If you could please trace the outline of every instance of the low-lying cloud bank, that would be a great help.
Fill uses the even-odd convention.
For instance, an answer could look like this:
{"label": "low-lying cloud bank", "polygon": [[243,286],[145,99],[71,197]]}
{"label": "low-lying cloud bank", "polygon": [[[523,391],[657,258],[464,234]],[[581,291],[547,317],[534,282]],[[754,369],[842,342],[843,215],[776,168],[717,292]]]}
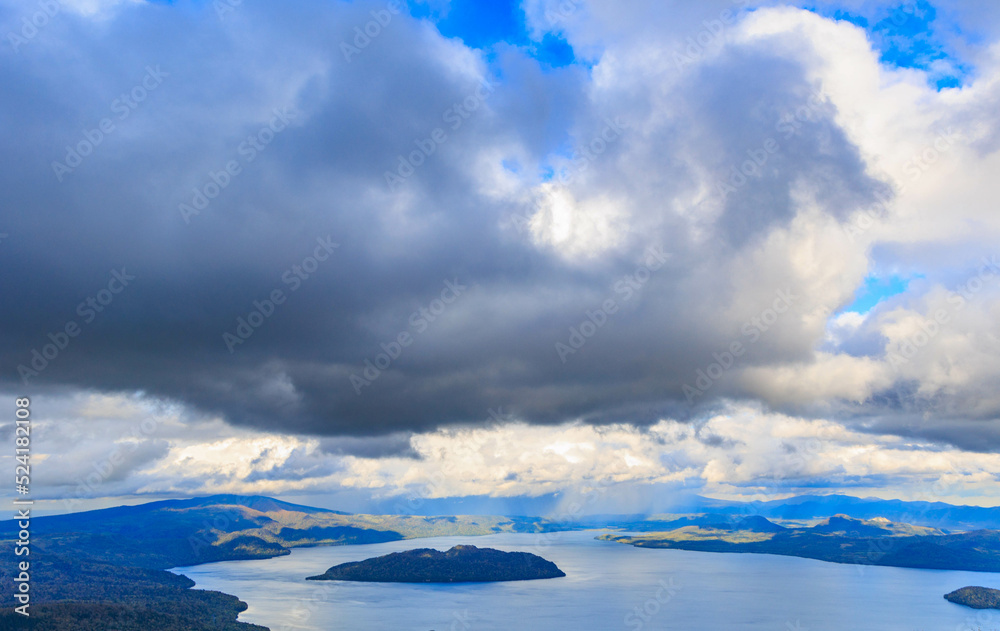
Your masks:
{"label": "low-lying cloud bank", "polygon": [[719,413],[696,423],[663,420],[647,428],[626,424],[596,426],[580,423],[552,426],[531,425],[499,415],[486,427],[449,428],[403,437],[339,439],[313,438],[261,431],[244,431],[237,436],[223,420],[193,416],[178,407],[142,397],[80,395],[40,406],[34,437],[34,491],[53,510],[75,510],[91,506],[94,497],[167,497],[227,493],[307,497],[338,509],[417,511],[426,500],[474,496],[510,499],[552,497],[557,504],[599,492],[587,500],[588,512],[654,512],[668,509],[677,496],[695,494],[743,500],[771,500],[798,494],[837,492],[983,505],[1000,505],[996,489],[1000,455],[971,453],[892,435],[874,435],[850,429],[843,423],[768,413],[753,405],[729,404]]}

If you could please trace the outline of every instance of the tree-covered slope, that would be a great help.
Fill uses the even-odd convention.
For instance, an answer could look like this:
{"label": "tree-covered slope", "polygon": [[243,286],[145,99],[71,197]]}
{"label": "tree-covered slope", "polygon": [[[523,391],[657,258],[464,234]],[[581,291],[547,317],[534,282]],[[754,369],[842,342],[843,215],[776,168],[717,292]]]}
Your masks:
{"label": "tree-covered slope", "polygon": [[[15,612],[13,576],[8,572],[0,572],[0,629],[33,629],[41,631],[133,631],[265,631],[264,627],[237,622],[238,615],[247,605],[234,596],[218,592],[192,589],[194,582],[186,577],[159,570],[79,560],[34,549],[29,557],[31,580],[31,603],[28,618]],[[14,567],[27,557],[17,557],[9,550],[0,555],[4,570]]]}
{"label": "tree-covered slope", "polygon": [[310,580],[334,580],[380,582],[431,583],[488,582],[542,579],[566,576],[555,564],[534,554],[523,552],[505,552],[489,548],[479,548],[467,545],[461,545],[444,552],[432,549],[418,549],[395,553],[358,562],[345,563],[328,569],[324,574],[307,578]]}
{"label": "tree-covered slope", "polygon": [[959,604],[978,609],[1000,609],[1000,590],[982,587],[969,586],[959,589],[944,596],[944,598],[954,603]]}

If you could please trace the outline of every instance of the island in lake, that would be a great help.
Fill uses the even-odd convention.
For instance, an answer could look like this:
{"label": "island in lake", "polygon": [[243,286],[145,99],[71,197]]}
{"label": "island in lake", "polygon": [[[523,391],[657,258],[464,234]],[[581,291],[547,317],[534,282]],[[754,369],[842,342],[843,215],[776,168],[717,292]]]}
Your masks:
{"label": "island in lake", "polygon": [[310,577],[306,580],[334,580],[372,582],[431,583],[489,582],[558,578],[566,575],[554,563],[536,555],[524,552],[505,552],[489,548],[480,548],[469,545],[458,545],[445,552],[432,549],[417,549],[334,566],[321,575]]}
{"label": "island in lake", "polygon": [[951,602],[978,609],[1000,609],[1000,590],[982,587],[974,587],[970,586],[959,589],[944,596],[944,598]]}
{"label": "island in lake", "polygon": [[[1000,508],[965,507],[939,503],[893,501],[835,496],[795,498],[755,504],[733,503],[703,498],[686,507],[692,512],[674,514],[581,516],[574,520],[480,515],[435,516],[351,514],[331,509],[303,506],[261,496],[214,495],[32,518],[31,575],[45,578],[31,585],[31,619],[15,611],[19,558],[14,552],[21,528],[16,518],[0,522],[0,629],[103,631],[110,629],[136,629],[164,631],[267,631],[237,618],[248,606],[234,596],[195,588],[192,580],[178,575],[184,567],[226,560],[264,559],[285,555],[299,547],[366,544],[442,536],[465,537],[503,533],[545,533],[574,530],[614,529],[606,538],[643,547],[671,547],[704,551],[785,554],[838,562],[1000,572]],[[529,573],[492,577],[493,568],[467,579],[450,573],[442,580],[506,580],[551,577]],[[564,575],[557,567],[546,565],[553,577]]]}

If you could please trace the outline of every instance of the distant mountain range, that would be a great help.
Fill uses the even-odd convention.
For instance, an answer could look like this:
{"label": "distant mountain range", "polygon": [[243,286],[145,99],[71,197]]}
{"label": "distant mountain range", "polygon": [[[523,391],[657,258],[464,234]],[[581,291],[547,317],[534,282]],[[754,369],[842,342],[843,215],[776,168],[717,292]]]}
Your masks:
{"label": "distant mountain range", "polygon": [[1000,507],[987,508],[983,507],[954,505],[941,502],[886,500],[875,498],[859,498],[841,495],[823,496],[801,496],[782,500],[754,503],[734,503],[702,498],[704,510],[733,514],[755,514],[770,518],[793,520],[827,518],[837,514],[845,514],[857,519],[869,519],[881,517],[897,522],[955,530],[967,530],[1000,528]]}
{"label": "distant mountain range", "polygon": [[[169,500],[32,519],[32,535],[53,554],[71,550],[74,556],[138,567],[161,569],[221,560],[268,557],[288,553],[289,548],[310,545],[344,545],[446,535],[478,535],[502,532],[533,532],[602,527],[641,532],[653,532],[695,526],[724,530],[771,532],[840,515],[862,520],[885,519],[889,522],[941,529],[941,533],[1000,528],[1000,509],[842,496],[806,496],[761,503],[736,503],[694,496],[685,498],[685,514],[585,516],[569,520],[478,515],[454,516],[365,515],[295,504],[263,496],[216,495],[182,500]],[[19,529],[15,520],[0,522],[0,540],[14,540]],[[876,526],[865,526],[869,535],[878,535]]]}
{"label": "distant mountain range", "polygon": [[885,518],[891,521],[954,531],[1000,528],[1000,507],[991,508],[953,505],[941,502],[916,502],[832,495],[828,496],[802,496],[765,502],[735,502],[689,495],[671,506],[669,514],[593,515],[580,518],[577,522],[598,527],[607,524],[631,524],[641,530],[659,529],[682,516],[702,524],[715,523],[730,523],[745,517],[758,516],[773,520],[805,521],[825,519],[840,514],[857,519]]}
{"label": "distant mountain range", "polygon": [[[691,494],[672,494],[664,491],[658,506],[645,513],[610,513],[578,516],[564,508],[570,499],[551,494],[537,497],[501,497],[473,496],[427,499],[410,501],[388,498],[373,507],[372,512],[381,513],[423,515],[535,515],[554,522],[578,521],[598,524],[602,521],[641,520],[664,514],[674,515],[700,513],[731,515],[760,515],[770,519],[803,520],[823,519],[840,513],[860,519],[884,517],[892,521],[955,530],[968,530],[986,528],[1000,528],[1000,507],[994,508],[955,505],[939,502],[888,500],[876,498],[860,498],[841,495],[807,495],[761,502],[740,502],[715,499]],[[586,506],[588,497],[575,499],[578,504]]]}
{"label": "distant mountain range", "polygon": [[[430,536],[494,534],[500,532],[526,532],[552,529],[540,519],[491,516],[354,515],[334,510],[299,505],[261,496],[216,495],[183,500],[169,500],[55,516],[37,517],[32,520],[32,534],[40,547],[53,554],[72,553],[75,557],[145,568],[160,569],[217,561],[272,557],[288,553],[290,548],[303,546],[364,544]],[[19,528],[15,520],[0,522],[0,541],[16,539]]]}

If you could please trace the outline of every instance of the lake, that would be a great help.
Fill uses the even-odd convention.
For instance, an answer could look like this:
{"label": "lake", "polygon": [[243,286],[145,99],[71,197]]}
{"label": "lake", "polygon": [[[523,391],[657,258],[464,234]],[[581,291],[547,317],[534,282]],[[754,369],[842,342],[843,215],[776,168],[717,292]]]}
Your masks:
{"label": "lake", "polygon": [[[844,565],[773,555],[707,553],[664,549],[645,549],[593,539],[600,532],[568,532],[544,534],[501,534],[478,537],[440,537],[378,544],[294,549],[290,555],[264,560],[222,562],[171,570],[196,580],[197,587],[236,595],[250,605],[239,619],[267,626],[273,631],[430,631],[452,631],[706,630],[839,631],[859,630],[940,631],[1000,631],[1000,611],[977,611],[947,602],[942,595],[969,584],[1000,588],[1000,574]],[[532,552],[556,563],[568,575],[564,578],[506,583],[438,585],[304,581],[306,576],[319,574],[334,565],[403,550],[425,547],[445,550],[457,544]]]}

